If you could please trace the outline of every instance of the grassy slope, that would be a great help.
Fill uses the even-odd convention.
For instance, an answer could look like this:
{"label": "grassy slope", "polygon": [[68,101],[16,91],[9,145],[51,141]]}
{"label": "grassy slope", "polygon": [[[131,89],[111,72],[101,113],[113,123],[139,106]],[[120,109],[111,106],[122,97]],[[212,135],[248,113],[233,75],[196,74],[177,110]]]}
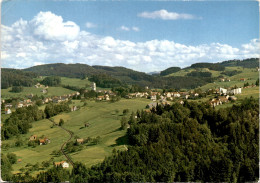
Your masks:
{"label": "grassy slope", "polygon": [[[199,88],[203,89],[201,90],[206,90],[211,88],[228,87],[232,87],[236,85],[236,86],[241,87],[245,85],[243,84],[247,82],[250,84],[255,83],[256,81],[259,77],[259,71],[258,73],[255,69],[251,69],[245,68],[245,69],[237,67],[233,67],[235,71],[236,70],[241,70],[242,72],[242,73],[229,77],[226,78],[230,78],[231,81],[229,82],[223,82],[217,81],[214,83],[209,83]],[[240,81],[240,78],[244,78],[247,80],[244,82],[245,81]]]}
{"label": "grassy slope", "polygon": [[[74,93],[75,91],[61,87],[49,87],[48,89],[48,93],[46,94],[44,94],[40,91],[44,88],[26,87],[25,86],[23,92],[19,93],[8,92],[11,90],[11,86],[10,88],[1,90],[1,97],[2,99],[6,99],[14,97],[19,97],[23,98],[27,96],[31,93],[35,95],[42,96],[40,95],[47,96],[61,96],[61,95]],[[61,77],[61,84],[64,85],[76,86],[81,88],[85,88],[90,90],[91,82],[87,79],[83,80],[76,78],[71,78]],[[112,88],[103,88],[97,87],[97,90],[109,90]],[[38,79],[38,81],[41,81],[43,79]]]}
{"label": "grassy slope", "polygon": [[[74,132],[74,134],[81,138],[101,136],[101,141],[99,145],[87,146],[81,151],[71,154],[72,159],[75,161],[80,161],[84,163],[88,166],[90,166],[102,161],[107,156],[109,156],[114,148],[125,150],[121,137],[124,136],[126,132],[125,130],[120,130],[120,120],[122,116],[122,110],[128,108],[130,111],[128,117],[132,111],[136,111],[138,109],[143,109],[150,100],[144,99],[133,99],[129,100],[123,99],[115,103],[103,102],[87,101],[87,106],[77,111],[61,114],[53,118],[57,123],[62,118],[65,122],[64,127]],[[27,144],[29,136],[34,134],[38,136],[44,135],[51,139],[51,143],[44,146],[37,146],[36,148],[32,148],[25,145],[21,147],[11,147],[8,151],[2,150],[3,153],[12,152],[22,159],[21,163],[13,164],[14,172],[16,172],[28,163],[34,164],[37,162],[41,163],[43,161],[48,160],[52,157],[51,152],[54,150],[59,150],[60,146],[69,136],[66,132],[57,127],[51,128],[51,123],[47,120],[41,120],[33,123],[33,128],[31,128],[29,133],[25,135],[21,135],[21,137]],[[3,143],[14,144],[14,139],[3,141]],[[66,160],[63,156],[53,158],[57,161]],[[79,129],[83,127],[85,122],[90,123],[90,127]],[[83,104],[78,101],[74,101],[76,105]],[[120,113],[115,113],[117,109]]]}
{"label": "grassy slope", "polygon": [[6,89],[2,89],[1,92],[1,98],[4,99],[15,97],[18,97],[25,98],[31,93],[35,95],[41,96],[42,95],[47,97],[48,96],[62,96],[60,95],[75,93],[75,91],[67,89],[60,87],[49,87],[48,89],[48,93],[46,94],[44,94],[41,92],[42,88],[28,87],[24,87],[24,89],[23,91],[19,93],[16,93],[8,92],[12,89],[10,88]]}

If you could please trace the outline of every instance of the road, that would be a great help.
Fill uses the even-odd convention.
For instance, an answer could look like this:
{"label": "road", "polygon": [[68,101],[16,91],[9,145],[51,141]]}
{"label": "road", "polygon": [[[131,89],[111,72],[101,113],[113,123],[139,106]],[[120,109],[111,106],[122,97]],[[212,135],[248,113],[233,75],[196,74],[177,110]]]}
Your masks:
{"label": "road", "polygon": [[54,124],[56,126],[62,129],[67,132],[70,136],[70,138],[64,143],[62,145],[60,149],[63,155],[67,158],[68,162],[73,166],[71,167],[74,167],[74,163],[70,157],[64,152],[64,148],[68,142],[72,139],[73,135],[72,132],[63,127],[56,124],[52,119],[47,119]]}

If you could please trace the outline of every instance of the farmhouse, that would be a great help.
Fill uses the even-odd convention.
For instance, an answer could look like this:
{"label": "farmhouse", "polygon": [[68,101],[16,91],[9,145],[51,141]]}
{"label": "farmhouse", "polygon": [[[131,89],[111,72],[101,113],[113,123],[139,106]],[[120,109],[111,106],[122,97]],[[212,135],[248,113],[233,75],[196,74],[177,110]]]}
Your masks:
{"label": "farmhouse", "polygon": [[16,108],[20,108],[24,106],[23,103],[18,103],[15,108],[18,109]]}
{"label": "farmhouse", "polygon": [[11,108],[12,106],[13,105],[9,103],[5,105],[5,108]]}
{"label": "farmhouse", "polygon": [[50,140],[49,139],[45,137],[44,139],[39,139],[39,144],[42,145],[47,145],[45,144],[50,143]]}
{"label": "farmhouse", "polygon": [[29,141],[33,141],[37,140],[37,135],[32,135],[31,137],[30,135]]}
{"label": "farmhouse", "polygon": [[71,109],[71,111],[76,111],[77,110],[77,106],[72,106]]}
{"label": "farmhouse", "polygon": [[8,108],[5,109],[5,114],[11,114],[12,113],[10,109]]}
{"label": "farmhouse", "polygon": [[212,101],[210,103],[212,107],[215,107],[219,105],[222,105],[222,102],[220,100],[216,99],[212,99]]}
{"label": "farmhouse", "polygon": [[79,144],[83,144],[84,140],[85,139],[76,139],[76,142]]}
{"label": "farmhouse", "polygon": [[235,95],[236,94],[241,94],[242,93],[242,89],[240,88],[235,88],[237,89],[233,89],[228,92]]}
{"label": "farmhouse", "polygon": [[64,168],[69,168],[69,164],[65,161],[60,161],[62,162],[55,162],[54,164],[56,167],[61,166]]}
{"label": "farmhouse", "polygon": [[105,99],[105,97],[103,96],[98,96],[97,99],[98,100],[100,101]]}
{"label": "farmhouse", "polygon": [[45,94],[45,93],[49,92],[45,89],[42,89],[41,92]]}
{"label": "farmhouse", "polygon": [[227,94],[227,89],[223,88],[220,88],[219,91],[220,94]]}
{"label": "farmhouse", "polygon": [[219,96],[218,98],[222,103],[226,103],[229,102],[228,98],[229,98],[228,94],[227,96]]}

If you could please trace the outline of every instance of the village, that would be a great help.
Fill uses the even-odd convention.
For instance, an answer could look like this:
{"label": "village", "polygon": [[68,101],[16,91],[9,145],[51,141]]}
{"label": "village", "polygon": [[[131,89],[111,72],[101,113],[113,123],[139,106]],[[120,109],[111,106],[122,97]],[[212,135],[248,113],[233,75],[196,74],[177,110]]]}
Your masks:
{"label": "village", "polygon": [[[148,108],[152,108],[158,104],[164,104],[162,105],[169,104],[168,101],[180,102],[178,103],[183,104],[185,100],[196,100],[208,97],[209,96],[214,96],[214,98],[211,97],[208,101],[211,106],[214,107],[227,103],[230,101],[236,101],[237,99],[236,95],[242,93],[242,88],[256,87],[256,85],[248,85],[250,86],[239,87],[239,88],[235,87],[223,88],[221,87],[217,89],[209,89],[203,92],[200,90],[180,91],[170,92],[164,91],[157,89],[149,89],[148,85],[145,88],[145,92],[128,93],[124,98],[128,99],[139,98],[144,98],[149,99],[153,102],[148,104]],[[36,104],[36,101],[41,103],[41,105],[49,103],[56,103],[67,102],[72,99],[85,99],[84,94],[91,90],[86,90],[83,93],[77,92],[60,96],[42,97],[34,96],[32,93],[27,96],[23,100],[8,102],[5,100],[1,100],[2,110],[4,107],[5,114],[10,114],[16,109],[23,107],[27,107]],[[96,83],[93,82],[90,89],[96,93],[95,101],[111,101],[111,98],[118,95],[110,90],[97,90]],[[35,88],[39,88],[44,95],[48,92],[48,86],[41,85],[40,83],[35,84]],[[74,111],[78,109],[76,106],[71,107],[71,111]],[[240,81],[245,81],[245,79],[241,77]]]}

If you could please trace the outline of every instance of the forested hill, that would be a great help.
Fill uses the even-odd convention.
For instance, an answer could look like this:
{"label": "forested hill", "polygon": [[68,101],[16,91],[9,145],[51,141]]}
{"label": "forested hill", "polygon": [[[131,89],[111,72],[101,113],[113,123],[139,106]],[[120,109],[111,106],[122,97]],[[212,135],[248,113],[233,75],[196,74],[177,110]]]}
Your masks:
{"label": "forested hill", "polygon": [[26,71],[24,71],[16,69],[10,69],[2,68],[1,71],[1,88],[3,89],[14,86],[25,86],[29,87],[33,85],[34,83],[33,78],[35,78],[39,75],[37,73]]}
{"label": "forested hill", "polygon": [[97,74],[97,70],[92,67],[86,64],[70,64],[57,63],[53,64],[50,64],[34,66],[23,70],[27,71],[31,71],[43,76],[58,76],[76,78],[80,78],[86,76],[84,75],[88,75]]}
{"label": "forested hill", "polygon": [[[84,78],[88,77],[92,81],[96,82],[99,87],[113,87],[128,84],[133,85],[133,84],[141,86],[148,86],[152,88],[161,88],[190,89],[205,85],[205,84],[213,82],[216,80],[210,73],[201,72],[197,71],[195,73],[194,69],[205,68],[210,72],[210,70],[221,72],[225,72],[225,67],[235,67],[239,66],[253,68],[259,66],[259,60],[255,58],[240,60],[235,60],[227,61],[219,63],[199,63],[193,64],[189,67],[182,69],[178,67],[171,67],[163,71],[162,71],[160,75],[150,75],[145,73],[132,70],[127,68],[121,67],[97,66],[91,66],[84,64],[65,64],[61,63],[41,65],[32,67],[22,70],[16,71],[18,72],[27,71],[23,73],[26,73],[28,71],[33,72],[37,75],[46,76],[58,76],[74,78]],[[24,75],[18,79],[19,83],[10,82],[10,77],[7,72],[2,72],[2,83],[4,83],[5,88],[15,85],[30,86],[31,84],[33,82],[29,82],[30,84],[24,83],[23,80],[30,81]],[[194,72],[183,74],[185,75],[178,75],[178,72],[183,72],[188,70],[192,68]],[[170,75],[177,72],[177,75]],[[169,76],[167,78],[164,76]]]}
{"label": "forested hill", "polygon": [[246,68],[254,68],[259,67],[259,58],[248,58],[250,59],[238,60],[232,60],[221,62],[220,65],[227,67],[235,67],[240,66]]}

